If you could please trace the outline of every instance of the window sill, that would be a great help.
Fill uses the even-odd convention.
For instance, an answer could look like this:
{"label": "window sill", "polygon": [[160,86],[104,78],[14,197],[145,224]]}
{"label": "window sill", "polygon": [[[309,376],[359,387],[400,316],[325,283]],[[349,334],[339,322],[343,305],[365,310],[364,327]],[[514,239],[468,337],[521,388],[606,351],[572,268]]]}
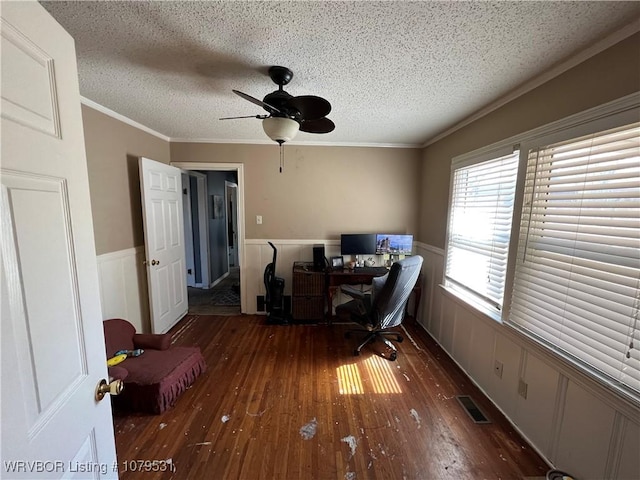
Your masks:
{"label": "window sill", "polygon": [[501,317],[501,313],[488,307],[469,295],[466,295],[462,292],[444,284],[439,284],[439,286],[446,295],[468,310],[477,315],[480,315],[484,317],[488,320],[503,324]]}

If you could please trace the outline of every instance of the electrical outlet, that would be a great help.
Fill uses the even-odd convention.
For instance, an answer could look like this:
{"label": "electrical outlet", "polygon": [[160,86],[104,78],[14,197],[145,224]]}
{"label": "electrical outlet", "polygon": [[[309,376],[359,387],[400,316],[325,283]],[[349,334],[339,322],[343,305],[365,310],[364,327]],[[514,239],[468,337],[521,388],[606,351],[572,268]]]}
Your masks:
{"label": "electrical outlet", "polygon": [[496,360],[495,359],[494,368],[494,372],[496,376],[501,379],[502,378],[503,370],[503,363]]}
{"label": "electrical outlet", "polygon": [[528,384],[523,381],[525,380],[519,379],[518,392],[519,395],[525,399],[527,398],[527,394]]}

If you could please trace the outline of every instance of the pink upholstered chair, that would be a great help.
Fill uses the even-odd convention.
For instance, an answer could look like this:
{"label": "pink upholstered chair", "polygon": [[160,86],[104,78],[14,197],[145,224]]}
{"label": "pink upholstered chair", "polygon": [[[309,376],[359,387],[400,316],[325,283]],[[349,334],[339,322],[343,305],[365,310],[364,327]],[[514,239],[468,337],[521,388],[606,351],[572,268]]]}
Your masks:
{"label": "pink upholstered chair", "polygon": [[115,408],[158,414],[173,406],[179,397],[206,369],[206,363],[198,347],[181,347],[171,346],[171,334],[138,334],[131,323],[122,319],[111,319],[103,321],[107,358],[112,358],[117,351],[124,350],[144,349],[144,353],[137,357],[129,357],[121,363],[109,368],[109,374],[112,378],[124,380],[124,390],[120,395],[112,397]]}

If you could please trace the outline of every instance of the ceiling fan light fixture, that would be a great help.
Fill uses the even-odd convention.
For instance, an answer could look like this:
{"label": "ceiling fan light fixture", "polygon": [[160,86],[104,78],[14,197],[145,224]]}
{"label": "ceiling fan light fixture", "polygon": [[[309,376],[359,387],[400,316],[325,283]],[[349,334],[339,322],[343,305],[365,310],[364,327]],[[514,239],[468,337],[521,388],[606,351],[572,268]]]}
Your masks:
{"label": "ceiling fan light fixture", "polygon": [[292,119],[284,117],[270,117],[262,120],[262,124],[264,131],[269,138],[276,142],[281,144],[292,140],[296,135],[300,126],[298,122]]}

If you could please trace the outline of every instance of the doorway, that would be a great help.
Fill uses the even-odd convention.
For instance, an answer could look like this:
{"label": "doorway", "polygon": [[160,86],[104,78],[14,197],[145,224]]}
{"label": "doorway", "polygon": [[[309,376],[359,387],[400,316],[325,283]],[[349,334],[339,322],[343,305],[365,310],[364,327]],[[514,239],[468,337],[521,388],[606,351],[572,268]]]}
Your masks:
{"label": "doorway", "polygon": [[237,184],[225,180],[225,201],[227,216],[227,235],[229,263],[230,267],[238,267],[237,232]]}
{"label": "doorway", "polygon": [[183,199],[183,215],[186,261],[187,275],[187,287],[198,288],[209,288],[211,275],[210,261],[209,234],[207,200],[207,175],[196,171],[182,172]]}
{"label": "doorway", "polygon": [[[183,203],[185,230],[185,248],[187,255],[187,271],[189,314],[228,315],[240,314],[243,310],[243,285],[245,281],[242,274],[242,245],[244,240],[243,181],[243,170],[241,164],[228,164],[172,163],[183,170]],[[198,262],[198,252],[201,259],[208,258],[206,262]],[[198,281],[201,275],[204,281]],[[190,270],[189,265],[195,266]]]}

